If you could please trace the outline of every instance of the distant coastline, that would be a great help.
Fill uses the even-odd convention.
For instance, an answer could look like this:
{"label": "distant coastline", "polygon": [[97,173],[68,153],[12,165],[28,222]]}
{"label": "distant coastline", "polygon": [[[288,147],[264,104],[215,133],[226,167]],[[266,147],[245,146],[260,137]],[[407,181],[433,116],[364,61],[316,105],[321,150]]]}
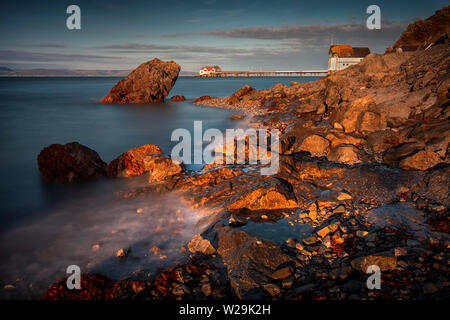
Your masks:
{"label": "distant coastline", "polygon": [[[93,70],[71,69],[19,69],[15,70],[8,68],[4,67],[0,67],[0,77],[124,77],[128,75],[132,70]],[[185,71],[181,71],[179,76],[193,76],[197,74],[196,72]]]}

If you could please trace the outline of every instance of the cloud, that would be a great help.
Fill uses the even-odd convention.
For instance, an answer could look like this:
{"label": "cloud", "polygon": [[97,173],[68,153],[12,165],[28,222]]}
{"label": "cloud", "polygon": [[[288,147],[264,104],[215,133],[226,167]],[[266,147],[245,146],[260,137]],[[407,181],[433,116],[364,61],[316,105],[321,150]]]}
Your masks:
{"label": "cloud", "polygon": [[69,62],[76,61],[91,61],[98,62],[114,60],[122,59],[121,57],[105,56],[101,55],[81,54],[68,54],[56,53],[38,52],[34,52],[11,50],[0,50],[0,61],[7,62],[7,61],[22,62],[46,62],[69,61]]}
{"label": "cloud", "polygon": [[376,46],[389,44],[393,43],[407,26],[407,22],[398,22],[383,20],[381,30],[367,30],[365,23],[350,22],[345,24],[323,25],[308,25],[282,26],[278,27],[266,26],[210,31],[206,32],[184,33],[166,35],[169,37],[178,37],[192,35],[202,35],[231,38],[245,39],[282,41],[286,45],[291,45],[295,47],[305,46],[309,48],[322,48],[324,44],[329,44],[332,36],[338,42],[342,43],[357,44],[359,45],[365,43],[369,46],[373,44]]}

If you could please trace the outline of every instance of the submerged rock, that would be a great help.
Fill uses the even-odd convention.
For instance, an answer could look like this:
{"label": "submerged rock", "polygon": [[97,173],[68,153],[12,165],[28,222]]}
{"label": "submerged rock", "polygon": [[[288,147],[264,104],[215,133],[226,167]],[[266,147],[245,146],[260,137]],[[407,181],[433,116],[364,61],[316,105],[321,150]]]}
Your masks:
{"label": "submerged rock", "polygon": [[69,182],[77,180],[87,180],[102,177],[106,175],[106,164],[95,151],[77,142],[72,142],[64,145],[58,144],[53,144],[43,149],[38,156],[37,160],[40,173],[44,180],[49,181],[54,181]]}
{"label": "submerged rock", "polygon": [[163,102],[166,97],[174,85],[178,77],[180,70],[180,66],[173,61],[166,62],[156,59],[143,63],[130,73],[126,78],[119,81],[111,90],[107,96],[103,98],[102,103],[119,103],[123,104],[132,103],[142,103]]}

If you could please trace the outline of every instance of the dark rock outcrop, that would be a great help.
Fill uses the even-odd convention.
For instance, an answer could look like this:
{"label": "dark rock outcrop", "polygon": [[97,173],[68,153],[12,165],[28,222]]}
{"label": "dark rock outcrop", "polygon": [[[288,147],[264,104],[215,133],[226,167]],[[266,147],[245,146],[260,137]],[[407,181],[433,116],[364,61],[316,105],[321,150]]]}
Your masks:
{"label": "dark rock outcrop", "polygon": [[394,44],[394,48],[406,46],[424,46],[435,43],[435,42],[444,37],[448,38],[450,31],[450,5],[440,10],[436,11],[434,15],[424,20],[419,20],[409,25],[405,31],[403,32],[398,41]]}
{"label": "dark rock outcrop", "polygon": [[143,63],[134,70],[125,78],[119,81],[111,90],[107,96],[103,98],[102,103],[118,103],[122,104],[133,103],[142,103],[163,102],[166,97],[176,82],[181,67],[173,61],[166,62],[156,59]]}
{"label": "dark rock outcrop", "polygon": [[64,145],[58,144],[53,144],[43,149],[38,156],[37,160],[39,169],[44,180],[49,181],[62,181],[60,182],[79,180],[87,180],[102,177],[106,175],[106,164],[95,151],[87,147],[76,142],[72,142]]}

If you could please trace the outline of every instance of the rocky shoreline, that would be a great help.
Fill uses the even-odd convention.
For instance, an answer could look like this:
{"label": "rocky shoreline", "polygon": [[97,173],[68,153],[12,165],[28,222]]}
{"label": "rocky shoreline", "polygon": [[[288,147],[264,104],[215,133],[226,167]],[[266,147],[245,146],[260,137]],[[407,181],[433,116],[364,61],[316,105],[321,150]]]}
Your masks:
{"label": "rocky shoreline", "polygon": [[[108,284],[108,294],[71,293],[62,284],[55,284],[43,298],[48,299],[266,299],[341,300],[384,299],[395,300],[450,299],[449,264],[449,242],[450,172],[448,147],[450,140],[450,49],[448,36],[440,37],[425,50],[406,52],[395,49],[382,55],[371,54],[359,64],[310,83],[293,83],[289,86],[279,84],[267,90],[256,90],[247,85],[228,98],[205,97],[193,103],[205,106],[231,108],[247,115],[250,127],[281,130],[280,170],[273,176],[260,176],[259,165],[208,165],[200,172],[189,172],[175,166],[170,175],[158,175],[174,165],[167,159],[141,160],[137,166],[130,165],[139,173],[150,172],[150,181],[147,187],[119,192],[118,198],[133,198],[149,193],[172,193],[194,208],[210,208],[218,217],[202,235],[195,235],[185,250],[191,251],[191,263],[163,271],[151,282],[141,282]],[[367,266],[376,265],[381,269],[381,289],[367,289]],[[124,153],[116,162],[122,163],[121,172],[133,162]],[[94,288],[105,287],[104,279],[91,278]]]}

